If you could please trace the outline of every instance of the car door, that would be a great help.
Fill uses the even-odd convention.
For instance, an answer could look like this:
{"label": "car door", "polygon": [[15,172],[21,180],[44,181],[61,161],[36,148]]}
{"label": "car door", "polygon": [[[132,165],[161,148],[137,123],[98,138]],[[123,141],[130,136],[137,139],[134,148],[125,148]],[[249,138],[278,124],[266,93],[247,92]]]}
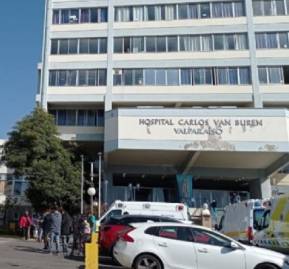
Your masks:
{"label": "car door", "polygon": [[233,269],[245,269],[245,254],[242,248],[237,249],[229,247],[232,241],[228,239],[217,233],[203,229],[199,228],[189,228],[192,238],[194,247],[195,247],[197,255],[197,261],[198,269]]}
{"label": "car door", "polygon": [[195,250],[192,243],[191,243],[186,240],[187,232],[186,227],[179,227],[171,225],[173,226],[159,226],[154,238],[154,242],[156,246],[157,252],[156,254],[162,259],[165,264],[165,268],[184,269],[197,269],[197,259]]}

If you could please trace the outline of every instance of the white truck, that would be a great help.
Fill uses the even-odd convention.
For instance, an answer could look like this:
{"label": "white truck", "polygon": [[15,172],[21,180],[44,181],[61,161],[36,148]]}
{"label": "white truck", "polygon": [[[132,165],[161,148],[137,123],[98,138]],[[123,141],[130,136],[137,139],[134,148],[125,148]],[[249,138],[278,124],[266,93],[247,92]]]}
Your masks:
{"label": "white truck", "polygon": [[186,205],[179,203],[175,203],[153,202],[144,202],[126,201],[122,201],[116,200],[111,206],[108,210],[99,220],[99,224],[103,223],[106,220],[112,216],[116,216],[128,214],[146,215],[150,215],[163,216],[172,218],[183,221],[189,221],[188,209]]}
{"label": "white truck", "polygon": [[220,232],[234,239],[244,243],[252,243],[252,239],[253,240],[258,227],[258,224],[263,215],[265,209],[261,200],[253,199],[241,202],[228,205],[225,209],[224,214],[220,221],[219,228]]}
{"label": "white truck", "polygon": [[268,207],[264,213],[260,221],[259,220],[258,230],[255,235],[253,242],[254,245],[278,251],[289,254],[289,195],[281,195],[283,196],[272,197],[268,202]]}

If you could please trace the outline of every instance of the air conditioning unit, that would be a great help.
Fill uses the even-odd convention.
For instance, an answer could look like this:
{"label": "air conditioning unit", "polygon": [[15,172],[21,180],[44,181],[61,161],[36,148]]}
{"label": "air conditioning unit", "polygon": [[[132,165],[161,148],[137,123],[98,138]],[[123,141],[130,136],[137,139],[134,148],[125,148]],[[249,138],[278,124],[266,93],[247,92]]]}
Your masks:
{"label": "air conditioning unit", "polygon": [[78,22],[78,19],[76,15],[72,15],[68,17],[70,18],[69,19],[70,23]]}

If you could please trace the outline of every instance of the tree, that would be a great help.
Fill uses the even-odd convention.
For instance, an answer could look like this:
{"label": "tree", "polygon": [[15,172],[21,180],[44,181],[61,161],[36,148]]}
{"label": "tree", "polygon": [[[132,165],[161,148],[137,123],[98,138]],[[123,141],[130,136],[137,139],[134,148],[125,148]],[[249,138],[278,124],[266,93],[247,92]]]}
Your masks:
{"label": "tree", "polygon": [[78,207],[80,198],[80,165],[75,159],[71,151],[65,148],[63,142],[58,136],[57,128],[54,123],[53,117],[37,106],[32,113],[22,119],[13,129],[9,134],[9,139],[4,148],[4,159],[8,167],[13,168],[16,176],[25,176],[29,182],[29,186],[26,194],[35,210],[40,210],[54,203],[60,204],[70,211],[74,210]]}

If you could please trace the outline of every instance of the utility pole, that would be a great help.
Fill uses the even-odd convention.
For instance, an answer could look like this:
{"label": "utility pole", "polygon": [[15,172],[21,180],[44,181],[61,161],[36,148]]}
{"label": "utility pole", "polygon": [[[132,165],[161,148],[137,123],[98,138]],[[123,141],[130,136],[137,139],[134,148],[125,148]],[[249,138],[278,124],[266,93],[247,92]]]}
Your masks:
{"label": "utility pole", "polygon": [[80,209],[82,215],[84,213],[83,202],[83,196],[84,180],[84,157],[85,156],[81,155],[81,211]]}
{"label": "utility pole", "polygon": [[99,171],[98,176],[99,174],[98,191],[98,218],[100,218],[101,214],[101,165],[102,153],[100,152],[98,153],[99,159],[99,168],[98,166]]}

